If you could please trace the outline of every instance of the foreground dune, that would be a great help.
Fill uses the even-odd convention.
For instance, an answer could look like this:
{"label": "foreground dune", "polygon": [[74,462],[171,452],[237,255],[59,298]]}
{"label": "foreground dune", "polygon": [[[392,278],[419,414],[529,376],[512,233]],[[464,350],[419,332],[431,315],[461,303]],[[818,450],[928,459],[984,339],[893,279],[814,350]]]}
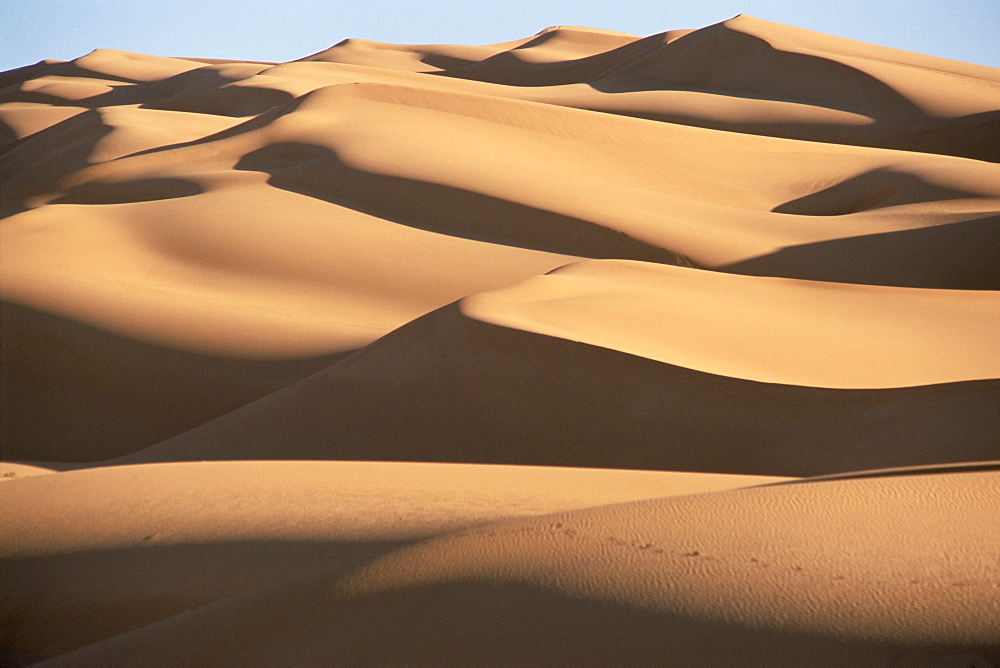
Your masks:
{"label": "foreground dune", "polygon": [[640,499],[705,492],[773,482],[782,478],[638,471],[368,462],[269,462],[185,463],[89,469],[4,483],[0,496],[5,512],[0,521],[4,590],[0,623],[6,645],[29,657],[54,656],[206,603],[314,571],[349,565],[413,541],[496,520]]}
{"label": "foreground dune", "polygon": [[289,64],[172,58],[101,49],[71,61],[46,61],[0,75],[0,665],[65,665],[1000,665],[997,541],[1000,377],[1000,71],[738,16],[713,26],[640,36],[591,28],[559,27],[494,46],[400,45],[350,39]]}
{"label": "foreground dune", "polygon": [[484,526],[397,549],[351,570],[338,567],[223,599],[73,652],[44,665],[151,665],[348,664],[604,665],[672,663],[690,665],[981,665],[1000,651],[995,574],[996,532],[990,530],[1000,506],[996,466],[771,486],[627,503]]}

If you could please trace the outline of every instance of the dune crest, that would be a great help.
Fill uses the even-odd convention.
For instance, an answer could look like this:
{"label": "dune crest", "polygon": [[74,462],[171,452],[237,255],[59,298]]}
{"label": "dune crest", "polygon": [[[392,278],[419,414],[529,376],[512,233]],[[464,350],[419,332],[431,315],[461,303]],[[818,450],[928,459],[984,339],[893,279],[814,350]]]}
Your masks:
{"label": "dune crest", "polygon": [[[737,276],[642,263],[608,261],[574,264],[509,288],[464,299],[461,312],[485,322],[579,341],[719,375],[765,382],[832,388],[888,388],[995,378],[1000,376],[1000,350],[997,343],[1000,303],[989,293],[893,288]],[[743,326],[738,337],[730,336],[737,321]],[[778,348],[767,344],[780,337],[784,344]],[[845,356],[854,357],[855,365],[844,366]],[[604,326],[611,321],[619,324],[614,329]]]}

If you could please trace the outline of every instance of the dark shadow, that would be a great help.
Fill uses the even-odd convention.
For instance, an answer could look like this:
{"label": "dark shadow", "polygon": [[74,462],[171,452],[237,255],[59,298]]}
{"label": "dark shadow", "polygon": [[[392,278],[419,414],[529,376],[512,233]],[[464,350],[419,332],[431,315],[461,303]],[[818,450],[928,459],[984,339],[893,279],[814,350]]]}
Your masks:
{"label": "dark shadow", "polygon": [[[125,77],[96,72],[80,67],[75,61],[47,64],[41,63],[32,70],[19,76],[18,79],[0,91],[0,102],[21,102],[43,104],[57,106],[74,106],[95,109],[99,107],[123,104],[139,104],[149,96],[149,88],[152,84]],[[112,90],[96,94],[82,99],[69,99],[40,91],[27,91],[14,88],[27,81],[44,76],[61,78],[84,79],[92,79],[96,85],[112,86]]]}
{"label": "dark shadow", "polygon": [[[522,87],[548,86],[585,83],[602,92],[615,93],[660,90],[690,90],[757,99],[797,102],[857,113],[866,113],[883,105],[906,116],[923,117],[923,112],[907,98],[877,79],[857,69],[826,58],[775,49],[764,39],[717,24],[690,33],[665,44],[665,33],[656,34],[592,56],[566,61],[535,63],[518,58],[517,53],[546,38],[543,34],[534,41],[483,60],[435,74]],[[775,77],[776,72],[789,74]]]}
{"label": "dark shadow", "polygon": [[430,53],[424,55],[420,58],[420,62],[446,71],[454,71],[474,64],[481,61],[465,59],[439,54]]}
{"label": "dark shadow", "polygon": [[[100,205],[144,202],[178,198],[201,194],[205,190],[194,182],[189,180],[167,177],[122,181],[93,181],[65,190],[63,194],[46,203],[49,204]],[[24,200],[36,189],[24,189],[4,194],[4,200],[0,207],[0,217],[9,217],[28,210]]]}
{"label": "dark shadow", "polygon": [[39,72],[35,76],[83,77],[111,85],[112,90],[78,100],[68,99],[38,91],[20,91],[10,87],[0,92],[0,102],[22,102],[61,106],[73,106],[95,109],[100,107],[122,105],[137,105],[141,108],[190,112],[233,117],[253,116],[293,99],[293,95],[282,90],[248,86],[226,86],[242,79],[225,77],[209,66],[191,70],[152,82],[139,82],[86,71],[71,63],[61,63]]}
{"label": "dark shadow", "polygon": [[0,412],[0,460],[77,462],[104,459],[148,447],[306,377],[348,355],[350,351],[292,359],[250,359],[185,351],[132,339],[79,322],[11,302],[0,302],[0,369],[2,373]]}
{"label": "dark shadow", "polygon": [[[117,634],[128,632],[165,617],[255,588],[322,569],[349,568],[403,545],[406,541],[335,541],[253,540],[164,545],[156,544],[155,528],[150,528],[149,544],[128,548],[76,551],[47,556],[6,559],[0,562],[0,581],[4,582],[5,641],[18,634],[36,638],[48,632],[49,650],[61,654]],[[29,665],[28,659],[41,660],[20,648],[7,648],[4,666]],[[0,660],[4,660],[4,648],[0,646]]]}
{"label": "dark shadow", "polygon": [[928,182],[917,175],[880,168],[856,176],[824,189],[782,204],[771,210],[776,213],[816,216],[838,216],[891,206],[915,203],[931,202],[980,197],[978,193],[949,188]]}
{"label": "dark shadow", "polygon": [[13,146],[19,139],[18,133],[14,129],[14,128],[4,121],[0,120],[0,157],[7,151],[9,147]]}
{"label": "dark shadow", "polygon": [[581,83],[593,84],[608,72],[648,55],[663,47],[664,33],[659,33],[604,52],[573,60],[537,63],[519,59],[519,52],[542,43],[550,38],[551,34],[541,34],[530,42],[479,61],[465,61],[458,59],[447,59],[437,56],[427,56],[421,61],[433,66],[440,67],[445,71],[432,73],[438,75],[522,87],[554,86]]}
{"label": "dark shadow", "polygon": [[3,97],[6,88],[10,86],[18,85],[26,81],[44,75],[55,65],[41,61],[37,63],[0,72],[0,97]]}
{"label": "dark shadow", "polygon": [[984,472],[993,471],[1000,471],[1000,461],[991,461],[987,462],[961,462],[944,464],[936,466],[908,467],[851,472],[798,479],[772,483],[767,486],[778,486],[825,482],[831,481],[876,478],[903,477]]}
{"label": "dark shadow", "polygon": [[796,102],[867,115],[874,109],[889,108],[894,117],[925,117],[924,113],[909,99],[875,77],[847,65],[826,58],[776,49],[763,39],[717,24],[685,35],[668,44],[662,44],[647,56],[587,83],[600,91],[615,93],[648,90],[688,90],[722,94],[735,97]]}
{"label": "dark shadow", "polygon": [[[373,48],[377,53],[385,48],[392,50],[392,44],[376,43],[362,39],[347,38],[340,41],[329,48],[289,62],[294,63],[327,63],[336,64],[342,61],[342,57],[345,50],[350,51],[360,43],[366,48]],[[425,52],[420,56],[420,62],[439,69],[448,70],[460,68],[480,61],[475,59],[466,59],[433,52],[429,53]],[[418,48],[425,47],[435,49],[433,45],[414,45]],[[207,63],[208,59],[195,59]],[[412,52],[414,56],[418,52]],[[349,57],[348,62],[353,59]]]}
{"label": "dark shadow", "polygon": [[[89,109],[24,138],[16,139],[0,150],[3,160],[0,164],[0,216],[10,216],[25,210],[24,200],[32,196],[61,190],[60,181],[63,177],[95,164],[89,159],[97,143],[112,132],[113,128],[104,123],[97,109]],[[231,87],[186,94],[165,103],[141,104],[142,108],[166,108],[219,115],[256,114],[276,107],[287,107],[293,98],[290,94],[274,90],[243,87]],[[178,179],[140,179],[129,184],[91,183],[81,186],[59,199],[57,203],[120,203],[185,196],[202,192],[196,184]],[[249,129],[245,124],[238,124],[236,128],[191,142],[164,145],[130,154],[137,156],[215,140]],[[137,189],[135,195],[126,192],[130,186]],[[279,108],[279,115],[288,111]]]}
{"label": "dark shadow", "polygon": [[103,122],[98,111],[84,110],[72,116],[39,131],[12,142],[0,152],[4,159],[0,166],[0,190],[8,191],[19,187],[37,177],[29,173],[36,170],[43,172],[42,179],[49,179],[52,174],[67,174],[93,164],[88,159],[96,143],[110,134],[112,128]]}
{"label": "dark shadow", "polygon": [[31,196],[59,189],[59,182],[63,177],[92,165],[90,158],[97,143],[112,133],[112,128],[104,123],[99,113],[94,110],[87,110],[12,143],[2,151],[0,165],[0,216],[5,217],[24,211],[24,201]]}
{"label": "dark shadow", "polygon": [[621,258],[693,266],[691,261],[667,250],[652,246],[610,229],[576,218],[467,190],[408,178],[378,174],[354,168],[344,163],[334,151],[318,145],[282,142],[246,154],[235,168],[271,174],[268,183],[272,186],[316,198],[410,227],[462,238],[588,258]]}
{"label": "dark shadow", "polygon": [[109,182],[93,181],[68,190],[50,203],[57,204],[97,205],[131,203],[179,198],[200,194],[204,191],[200,186],[190,180],[168,177],[162,177],[120,182]]}
{"label": "dark shadow", "polygon": [[54,94],[40,91],[17,91],[5,92],[0,98],[0,102],[6,103],[11,102],[40,104],[50,106],[67,106],[94,109],[107,106],[141,104],[147,95],[141,89],[140,84],[127,84],[109,80],[108,85],[112,86],[112,90],[93,94],[92,96],[78,99],[65,98]]}
{"label": "dark shadow", "polygon": [[294,99],[292,94],[282,90],[255,86],[217,86],[206,86],[201,90],[188,93],[179,93],[141,104],[141,108],[205,114],[238,118],[258,115]]}
{"label": "dark shadow", "polygon": [[[96,144],[113,130],[101,121],[96,112],[87,111],[48,129],[32,135],[6,153],[0,176],[4,182],[3,202],[0,206],[0,215],[6,217],[26,210],[25,202],[29,197],[51,190],[61,190],[60,178],[92,165],[88,157]],[[180,178],[162,177],[120,181],[91,181],[65,190],[48,204],[98,205],[130,203],[178,198],[199,194],[205,191],[195,182]],[[20,176],[42,175],[38,181],[29,180]]]}
{"label": "dark shadow", "polygon": [[183,60],[203,63],[207,65],[232,64],[252,64],[274,66],[284,64],[279,62],[235,59],[204,58],[198,57],[188,57],[180,56],[179,59]]}
{"label": "dark shadow", "polygon": [[729,123],[642,114],[636,116],[746,133],[950,155],[997,162],[1000,157],[1000,110],[953,118],[942,118],[926,113],[903,94],[869,74],[836,61],[817,56],[779,50],[760,38],[717,24],[688,34],[651,52],[648,57],[631,61],[597,79],[586,82],[597,90],[614,93],[644,90],[685,90],[718,94],[730,97],[803,103],[874,117],[874,125],[853,127],[832,124],[778,125],[767,123]]}
{"label": "dark shadow", "polygon": [[317,459],[452,462],[665,470],[782,476],[811,476],[870,469],[1000,459],[1000,434],[994,427],[1000,380],[980,380],[884,389],[835,389],[760,382],[702,372],[583,343],[492,325],[464,316],[457,304],[423,316],[261,405],[233,413],[154,448],[109,463],[116,464],[157,461],[268,459]]}
{"label": "dark shadow", "polygon": [[[599,583],[590,588],[562,582],[557,570],[548,577],[533,574],[524,580],[504,574],[472,574],[450,579],[438,576],[345,600],[331,622],[328,615],[313,623],[300,616],[332,664],[360,666],[562,666],[566,667],[651,666],[989,666],[1000,657],[998,643],[950,644],[933,634],[906,639],[874,633],[866,639],[816,627],[807,630],[776,616],[753,623],[745,612],[747,602],[734,595],[730,600],[732,616],[668,604],[659,609],[636,602],[603,592]],[[668,565],[659,572],[664,579],[650,585],[651,578],[637,586],[672,587],[671,579],[683,576]],[[794,583],[784,595],[800,598],[805,596]],[[281,662],[281,651],[269,654],[267,662]],[[214,622],[239,621],[224,615],[209,618]],[[943,636],[960,643],[961,634]],[[835,577],[821,571],[812,577]],[[559,562],[567,564],[572,557],[566,554]],[[955,656],[967,663],[952,663]],[[575,549],[569,541],[564,549]]]}
{"label": "dark shadow", "polygon": [[715,268],[720,271],[738,274],[905,287],[977,290],[1000,290],[1000,267],[996,264],[1000,253],[1000,215],[924,228],[864,235],[787,247],[770,254]]}
{"label": "dark shadow", "polygon": [[[52,66],[43,62],[35,64],[0,72],[0,101],[6,101],[6,89],[20,84],[35,77],[42,76]],[[10,125],[0,120],[0,156],[18,141],[18,135]],[[2,189],[3,180],[0,176],[0,189]]]}
{"label": "dark shadow", "polygon": [[[47,67],[48,69],[35,76],[46,75],[62,77],[83,78],[89,78],[104,81],[110,81],[131,84],[139,84],[144,83],[139,80],[132,78],[119,75],[111,75],[107,73],[90,70],[81,66],[78,62],[79,58],[70,60],[50,63]],[[101,49],[95,49],[92,53]]]}
{"label": "dark shadow", "polygon": [[[522,579],[486,568],[463,572],[458,565],[452,578],[427,568],[393,586],[355,586],[356,594],[339,591],[334,573],[301,577],[222,602],[219,607],[194,608],[186,615],[177,598],[190,587],[187,576],[198,582],[216,570],[216,553],[234,552],[232,570],[240,571],[245,544],[226,543],[216,547],[145,548],[155,565],[107,578],[109,588],[120,586],[137,597],[116,609],[98,594],[90,593],[103,607],[85,599],[79,609],[55,610],[65,615],[67,630],[82,636],[95,621],[126,630],[154,623],[123,642],[85,647],[79,654],[64,656],[60,665],[106,665],[125,656],[126,663],[153,655],[169,665],[190,665],[205,649],[185,652],[186,640],[201,648],[212,647],[213,629],[220,624],[226,643],[237,639],[233,625],[243,631],[262,628],[258,621],[243,626],[242,614],[255,621],[268,609],[289,610],[289,599],[314,602],[318,611],[294,610],[292,620],[280,620],[271,640],[241,636],[249,645],[215,652],[224,662],[270,665],[302,664],[360,666],[659,666],[832,666],[984,666],[1000,657],[996,643],[960,644],[963,636],[957,631],[919,635],[842,633],[834,624],[810,628],[773,616],[755,624],[745,602],[734,596],[730,603],[735,614],[725,615],[714,602],[704,611],[667,603],[661,608],[642,604],[635,595],[619,601],[599,590],[579,590],[557,579],[559,566],[573,556],[558,557],[550,585],[538,574]],[[624,552],[647,569],[658,568],[668,580],[683,576],[672,548],[658,552],[611,537],[607,549]],[[790,583],[792,600],[803,601],[812,583],[839,575],[807,561],[800,584]],[[173,550],[191,570],[178,577],[177,591],[170,591],[171,581],[149,582]],[[147,614],[157,603],[141,585],[164,591],[163,616],[182,615],[167,622],[168,635]],[[205,575],[190,565],[200,550],[210,554]],[[50,569],[61,580],[78,572],[78,566],[70,561],[64,570]],[[757,568],[750,555],[731,554],[725,557]],[[111,558],[135,559],[126,549],[106,555]],[[574,551],[573,538],[549,540]],[[847,581],[843,584],[850,592],[866,584]],[[141,611],[134,620],[127,619],[130,609]],[[699,598],[690,591],[679,600]],[[507,550],[511,539],[498,543]],[[50,588],[39,579],[40,591]],[[790,568],[776,562],[771,568]]]}
{"label": "dark shadow", "polygon": [[935,154],[952,155],[996,163],[1000,163],[1000,110],[944,119],[931,119],[926,122],[909,127],[894,129],[886,127],[884,136],[871,145],[883,148],[894,148]]}
{"label": "dark shadow", "polygon": [[743,133],[958,156],[994,162],[1000,161],[1000,110],[953,118],[940,118],[928,114],[906,97],[876,78],[850,66],[822,57],[779,50],[758,37],[718,24],[689,33],[666,44],[663,32],[593,56],[567,61],[535,63],[518,58],[518,51],[530,47],[531,42],[478,62],[427,55],[421,61],[445,70],[431,74],[522,87],[552,86],[584,83],[605,94],[665,90],[701,92],[736,98],[801,103],[874,117],[874,125],[852,126],[833,124],[720,121],[661,110],[655,111],[616,109],[610,113],[647,119]]}

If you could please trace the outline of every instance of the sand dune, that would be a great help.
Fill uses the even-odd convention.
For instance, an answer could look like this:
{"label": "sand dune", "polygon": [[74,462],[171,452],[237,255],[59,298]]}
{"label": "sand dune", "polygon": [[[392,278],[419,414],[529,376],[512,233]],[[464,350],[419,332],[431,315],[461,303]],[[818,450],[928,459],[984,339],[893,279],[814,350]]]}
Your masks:
{"label": "sand dune", "polygon": [[532,93],[554,103],[659,120],[757,134],[958,155],[996,161],[999,117],[994,103],[1000,81],[995,69],[863,43],[743,16],[700,30],[673,30],[643,38],[587,28],[561,27],[547,29],[530,39],[477,48],[442,45],[402,46],[351,39],[304,60],[390,68],[523,87],[550,87],[555,90]]}
{"label": "sand dune", "polygon": [[43,665],[146,664],[201,664],[294,663],[304,665],[414,663],[611,665],[674,662],[690,665],[747,663],[765,665],[949,665],[949,657],[970,662],[994,655],[1000,643],[995,578],[996,533],[989,530],[999,510],[995,467],[987,471],[918,474],[760,487],[614,505],[480,527],[396,550],[349,571],[337,568],[217,601],[67,655]]}
{"label": "sand dune", "polygon": [[[507,289],[473,296],[460,303],[463,314],[493,324],[584,342],[718,375],[764,382],[831,388],[886,388],[994,378],[1000,375],[1000,343],[995,338],[1000,306],[991,294],[983,292],[889,288],[768,278],[750,278],[644,263],[609,261],[574,264]],[[852,355],[856,364],[846,367],[841,360]],[[782,347],[767,345],[782,336]],[[604,326],[608,321],[619,323],[614,329]],[[739,337],[729,335],[739,325]]]}
{"label": "sand dune", "polygon": [[398,45],[353,38],[289,63],[163,57],[107,49],[0,73],[0,391],[0,663],[78,665],[418,664],[953,665],[1000,663],[995,546],[1000,338],[1000,71],[883,47],[742,16],[710,26],[641,36],[569,25],[496,45]]}
{"label": "sand dune", "polygon": [[[194,430],[117,461],[134,462],[256,458],[361,459],[569,465],[803,476],[848,470],[992,458],[1000,445],[992,419],[997,399],[996,300],[990,293],[867,287],[729,275],[642,263],[595,261],[570,267],[509,289],[475,296],[414,321],[318,374]],[[783,345],[767,349],[778,336]]]}
{"label": "sand dune", "polygon": [[[341,563],[345,567],[410,542],[491,521],[625,501],[703,492],[771,482],[781,478],[561,468],[491,467],[450,464],[403,464],[368,462],[229,462],[101,468],[16,481],[0,489],[0,501],[7,511],[0,523],[4,583],[2,623],[6,641],[31,656],[53,656],[209,602]],[[72,621],[85,611],[86,624]]]}

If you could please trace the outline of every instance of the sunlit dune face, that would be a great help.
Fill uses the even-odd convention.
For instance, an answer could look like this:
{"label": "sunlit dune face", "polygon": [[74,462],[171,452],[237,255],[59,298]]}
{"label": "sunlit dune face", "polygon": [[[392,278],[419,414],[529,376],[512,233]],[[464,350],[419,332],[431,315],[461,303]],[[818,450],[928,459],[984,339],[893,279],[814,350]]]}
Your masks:
{"label": "sunlit dune face", "polygon": [[834,388],[899,387],[992,378],[1000,376],[1000,368],[989,362],[999,358],[996,340],[1000,303],[989,293],[892,288],[737,276],[636,263],[592,263],[577,264],[504,290],[473,296],[462,302],[463,313],[486,322],[598,345],[705,372],[765,382]]}

